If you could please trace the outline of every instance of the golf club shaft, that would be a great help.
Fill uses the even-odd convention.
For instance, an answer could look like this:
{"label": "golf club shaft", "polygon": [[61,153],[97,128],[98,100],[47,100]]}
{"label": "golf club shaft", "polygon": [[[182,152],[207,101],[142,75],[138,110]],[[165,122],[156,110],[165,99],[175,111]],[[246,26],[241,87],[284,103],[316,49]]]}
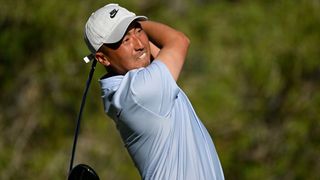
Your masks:
{"label": "golf club shaft", "polygon": [[94,73],[95,68],[97,61],[95,60],[93,60],[91,67],[91,68],[86,84],[85,90],[83,95],[81,104],[80,109],[77,120],[76,129],[75,129],[73,145],[71,159],[70,163],[69,172],[69,174],[73,167],[73,164],[75,153],[77,142],[79,132],[80,128],[80,125],[82,114],[83,109],[85,104],[86,98],[91,81]]}

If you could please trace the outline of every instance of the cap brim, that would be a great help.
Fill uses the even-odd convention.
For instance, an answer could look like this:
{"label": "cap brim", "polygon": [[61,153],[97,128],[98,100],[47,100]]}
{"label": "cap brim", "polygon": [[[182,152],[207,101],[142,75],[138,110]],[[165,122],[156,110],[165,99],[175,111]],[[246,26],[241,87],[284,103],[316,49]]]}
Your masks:
{"label": "cap brim", "polygon": [[134,17],[129,17],[122,20],[119,24],[112,32],[108,39],[107,40],[106,38],[104,43],[109,44],[115,43],[120,41],[126,33],[127,29],[132,22],[136,20],[140,20],[142,21],[147,20],[147,17],[143,16],[136,16]]}

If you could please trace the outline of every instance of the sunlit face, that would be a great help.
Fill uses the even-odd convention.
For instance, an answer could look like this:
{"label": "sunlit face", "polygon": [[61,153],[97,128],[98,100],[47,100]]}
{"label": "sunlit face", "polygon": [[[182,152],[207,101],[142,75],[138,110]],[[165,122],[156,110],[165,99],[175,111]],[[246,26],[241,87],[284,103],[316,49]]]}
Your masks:
{"label": "sunlit face", "polygon": [[129,27],[125,35],[121,41],[115,44],[110,44],[106,45],[106,44],[102,46],[99,51],[102,52],[105,59],[102,63],[98,57],[99,62],[103,64],[113,71],[118,74],[124,74],[130,70],[135,69],[142,67],[145,67],[150,64],[150,47],[148,38],[141,26],[138,22],[133,22]]}

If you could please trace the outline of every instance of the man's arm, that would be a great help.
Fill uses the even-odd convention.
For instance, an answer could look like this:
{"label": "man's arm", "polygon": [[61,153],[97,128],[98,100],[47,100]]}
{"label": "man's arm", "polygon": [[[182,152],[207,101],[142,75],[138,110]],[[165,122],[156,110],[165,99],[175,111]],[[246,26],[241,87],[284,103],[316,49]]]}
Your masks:
{"label": "man's arm", "polygon": [[156,46],[161,47],[158,55],[154,58],[162,61],[168,68],[174,79],[177,80],[181,71],[183,65],[185,60],[189,45],[189,39],[183,33],[163,24],[151,21],[141,21],[142,28],[146,33],[150,39]]}

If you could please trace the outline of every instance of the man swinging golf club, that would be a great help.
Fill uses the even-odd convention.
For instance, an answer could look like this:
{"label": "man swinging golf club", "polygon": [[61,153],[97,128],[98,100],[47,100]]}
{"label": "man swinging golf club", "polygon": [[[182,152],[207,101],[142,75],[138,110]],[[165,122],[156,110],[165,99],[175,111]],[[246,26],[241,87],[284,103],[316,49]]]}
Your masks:
{"label": "man swinging golf club", "polygon": [[113,119],[125,145],[140,174],[142,179],[171,180],[219,180],[224,179],[222,168],[212,140],[206,129],[197,116],[185,93],[179,88],[176,82],[183,66],[189,46],[189,39],[182,33],[164,24],[148,20],[145,16],[139,16],[116,4],[109,4],[94,12],[89,18],[85,26],[85,40],[94,58],[107,69],[107,73],[100,80],[104,109],[107,115]]}

